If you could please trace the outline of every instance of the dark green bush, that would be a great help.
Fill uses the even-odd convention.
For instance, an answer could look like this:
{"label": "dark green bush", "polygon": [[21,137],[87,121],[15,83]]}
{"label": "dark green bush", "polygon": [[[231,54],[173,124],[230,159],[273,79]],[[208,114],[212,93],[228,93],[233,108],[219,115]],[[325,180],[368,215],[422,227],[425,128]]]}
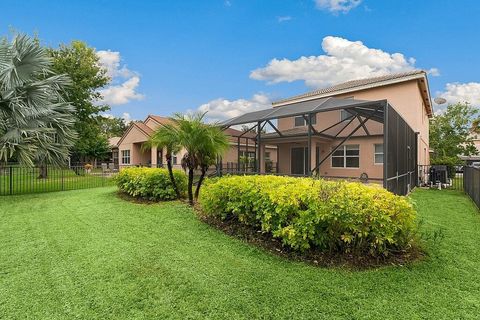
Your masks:
{"label": "dark green bush", "polygon": [[200,196],[200,203],[205,214],[222,218],[235,218],[240,222],[269,233],[274,237],[282,239],[285,245],[300,251],[312,248],[330,252],[350,252],[360,254],[369,254],[374,256],[388,255],[391,250],[400,250],[408,248],[412,243],[416,228],[416,214],[414,208],[405,197],[397,196],[377,186],[348,182],[317,180],[306,178],[300,178],[265,176],[233,176],[220,178],[207,182]]}
{"label": "dark green bush", "polygon": [[[124,192],[133,197],[156,201],[161,200],[171,200],[176,199],[176,195],[168,173],[168,169],[156,168],[138,168],[126,168],[121,170],[115,179],[117,185],[122,192]],[[185,195],[187,186],[187,179],[185,173],[179,170],[175,170],[173,171],[176,183],[182,195]]]}

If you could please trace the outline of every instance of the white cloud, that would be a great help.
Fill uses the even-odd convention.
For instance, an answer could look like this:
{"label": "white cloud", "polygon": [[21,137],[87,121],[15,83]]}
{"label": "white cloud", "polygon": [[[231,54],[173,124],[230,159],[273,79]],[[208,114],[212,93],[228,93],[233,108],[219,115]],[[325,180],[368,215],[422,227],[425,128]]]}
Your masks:
{"label": "white cloud", "polygon": [[292,20],[292,17],[290,16],[278,16],[277,19],[278,22],[280,23]]}
{"label": "white cloud", "polygon": [[198,111],[203,112],[207,112],[206,117],[211,121],[217,121],[224,120],[239,116],[245,113],[270,108],[271,104],[269,97],[263,94],[255,94],[252,99],[248,99],[228,100],[223,98],[219,98],[208,102],[198,107]]}
{"label": "white cloud", "polygon": [[[125,123],[128,124],[133,121],[132,117],[131,117],[130,113],[124,112],[120,118],[122,118]],[[116,118],[116,116],[110,113],[103,113],[102,116],[106,118],[110,118],[111,119]]]}
{"label": "white cloud", "polygon": [[[340,37],[326,36],[322,42],[322,48],[325,54],[317,56],[303,56],[295,60],[283,59],[274,59],[269,62],[267,66],[253,70],[250,74],[250,78],[258,80],[263,80],[272,83],[300,81],[304,81],[307,86],[314,88],[324,87],[337,83],[357,79],[384,75],[391,73],[411,71],[415,69],[415,58],[406,58],[402,53],[390,53],[377,49],[369,48],[360,41],[351,41]],[[438,74],[438,69],[434,68],[430,70],[432,75]]]}
{"label": "white cloud", "polygon": [[342,13],[347,13],[352,9],[358,6],[362,1],[363,0],[315,0],[315,1],[317,8],[331,12],[336,14],[341,12]]}
{"label": "white cloud", "polygon": [[439,106],[440,109],[444,109],[448,104],[463,103],[467,102],[476,107],[480,107],[480,83],[476,82],[472,82],[468,83],[447,83],[444,91],[436,92],[436,96],[441,97],[447,100],[447,103]]}
{"label": "white cloud", "polygon": [[122,114],[122,118],[126,124],[128,124],[133,121],[132,117],[131,117],[130,113],[125,112],[123,113]]}
{"label": "white cloud", "polygon": [[431,76],[440,76],[440,72],[438,68],[431,68],[428,70],[426,70],[427,74],[429,74]]}
{"label": "white cloud", "polygon": [[103,97],[103,102],[110,105],[120,105],[125,104],[133,100],[142,100],[145,96],[136,92],[136,88],[138,87],[140,79],[138,76],[134,76],[118,85],[111,85],[108,87],[99,91]]}
{"label": "white cloud", "polygon": [[144,98],[144,96],[136,91],[140,81],[140,78],[138,74],[132,71],[125,65],[121,65],[121,57],[119,52],[108,50],[101,50],[96,53],[98,54],[100,67],[101,66],[106,69],[108,75],[112,80],[112,84],[103,89],[99,90],[103,97],[102,102],[111,105],[111,106],[125,104],[133,100],[140,100]]}

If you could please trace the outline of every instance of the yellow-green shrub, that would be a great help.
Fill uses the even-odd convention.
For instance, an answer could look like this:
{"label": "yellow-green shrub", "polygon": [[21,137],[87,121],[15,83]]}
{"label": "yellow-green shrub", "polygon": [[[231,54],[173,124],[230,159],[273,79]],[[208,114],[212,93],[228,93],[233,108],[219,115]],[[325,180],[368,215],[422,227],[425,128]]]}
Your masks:
{"label": "yellow-green shrub", "polygon": [[416,227],[415,219],[416,215],[415,210],[405,197],[397,196],[378,186],[350,182],[317,180],[309,178],[300,178],[269,176],[230,176],[208,181],[204,187],[200,196],[200,201],[203,211],[208,215],[216,216],[224,219],[232,217],[243,223],[259,229],[281,239],[284,244],[298,250],[304,250],[313,247],[324,251],[341,252],[368,253],[372,255],[387,255],[391,249],[406,249],[411,243]]}
{"label": "yellow-green shrub", "polygon": [[[120,190],[131,196],[151,200],[172,200],[177,197],[170,179],[169,174],[167,169],[159,168],[141,168],[133,167],[131,168],[126,168],[121,170],[115,179],[117,185]],[[187,180],[185,173],[179,170],[173,170],[174,177],[178,188],[182,195],[186,194]]]}

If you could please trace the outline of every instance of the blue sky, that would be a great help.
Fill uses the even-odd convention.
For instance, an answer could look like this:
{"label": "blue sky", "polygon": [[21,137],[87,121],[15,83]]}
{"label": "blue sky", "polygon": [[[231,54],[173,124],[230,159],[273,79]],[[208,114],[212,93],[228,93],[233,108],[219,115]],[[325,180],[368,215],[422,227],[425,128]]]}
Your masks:
{"label": "blue sky", "polygon": [[83,40],[101,52],[114,79],[113,86],[104,92],[112,106],[112,113],[116,115],[127,113],[134,119],[142,119],[148,114],[168,115],[173,112],[200,109],[209,111],[213,119],[225,118],[242,112],[266,107],[271,101],[350,79],[418,68],[432,71],[429,79],[432,96],[445,96],[451,102],[466,100],[480,106],[480,65],[477,61],[480,44],[478,39],[480,3],[476,1],[326,0],[286,0],[136,1],[23,1],[15,2],[2,0],[2,17],[0,25],[5,36],[11,29],[32,34],[36,32],[46,45],[53,46],[73,40]]}

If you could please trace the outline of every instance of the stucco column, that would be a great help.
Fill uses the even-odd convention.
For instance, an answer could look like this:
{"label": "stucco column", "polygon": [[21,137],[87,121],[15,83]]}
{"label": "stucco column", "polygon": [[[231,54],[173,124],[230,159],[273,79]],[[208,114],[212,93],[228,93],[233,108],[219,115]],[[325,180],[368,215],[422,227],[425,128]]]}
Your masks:
{"label": "stucco column", "polygon": [[151,151],[151,166],[153,167],[157,167],[157,148],[156,146],[152,146]]}
{"label": "stucco column", "polygon": [[316,151],[317,143],[315,141],[311,141],[311,149],[310,147],[311,153],[310,157],[311,169],[313,170],[316,166],[317,162],[316,155]]}
{"label": "stucco column", "polygon": [[260,173],[265,173],[265,146],[263,143],[260,147],[260,152],[258,156],[259,158],[260,164]]}

